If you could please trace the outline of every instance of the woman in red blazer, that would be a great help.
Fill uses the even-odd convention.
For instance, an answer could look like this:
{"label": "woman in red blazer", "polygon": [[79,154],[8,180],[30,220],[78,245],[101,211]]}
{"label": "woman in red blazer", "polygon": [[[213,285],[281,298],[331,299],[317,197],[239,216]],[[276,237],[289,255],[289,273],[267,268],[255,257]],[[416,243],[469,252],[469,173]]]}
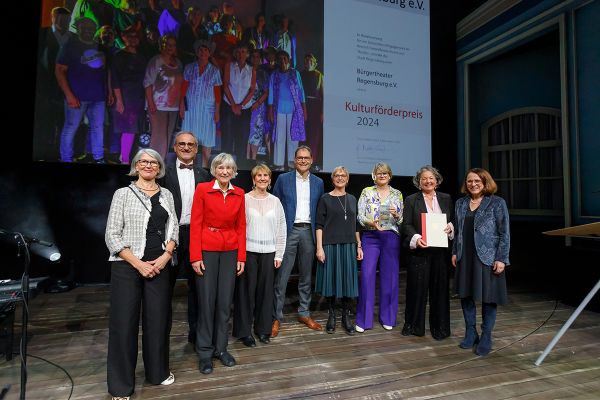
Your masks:
{"label": "woman in red blazer", "polygon": [[212,360],[213,356],[220,359],[223,365],[231,367],[237,363],[227,351],[228,335],[228,322],[233,298],[236,275],[243,273],[246,257],[246,226],[244,190],[234,186],[229,181],[237,175],[237,167],[232,155],[223,152],[213,159],[210,170],[215,179],[210,182],[198,184],[193,198],[190,228],[190,260],[196,275],[197,299],[199,312],[196,336],[196,351],[199,356],[199,369],[204,374],[209,374],[213,371]]}

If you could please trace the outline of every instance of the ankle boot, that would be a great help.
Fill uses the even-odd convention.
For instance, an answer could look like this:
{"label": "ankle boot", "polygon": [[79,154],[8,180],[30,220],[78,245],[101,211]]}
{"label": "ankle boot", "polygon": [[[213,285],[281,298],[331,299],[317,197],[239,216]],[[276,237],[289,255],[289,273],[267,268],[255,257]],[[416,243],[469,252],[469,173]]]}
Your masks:
{"label": "ankle boot", "polygon": [[350,316],[349,303],[348,299],[343,297],[342,302],[342,325],[344,329],[348,335],[353,335],[355,334],[355,330],[354,325]]}
{"label": "ankle boot", "polygon": [[497,308],[497,304],[493,303],[483,303],[482,312],[482,317],[483,321],[481,326],[482,332],[481,337],[479,343],[476,348],[475,352],[477,355],[484,356],[488,355],[491,350],[492,346],[492,331],[494,327],[496,318]]}
{"label": "ankle boot", "polygon": [[465,349],[470,349],[479,342],[479,337],[476,328],[476,307],[473,300],[470,296],[469,298],[461,298],[461,304],[463,312],[465,323],[465,334],[464,339],[460,342],[459,347]]}
{"label": "ankle boot", "polygon": [[335,298],[333,297],[329,297],[328,300],[328,319],[326,325],[326,332],[331,334],[335,332],[336,321],[335,308]]}

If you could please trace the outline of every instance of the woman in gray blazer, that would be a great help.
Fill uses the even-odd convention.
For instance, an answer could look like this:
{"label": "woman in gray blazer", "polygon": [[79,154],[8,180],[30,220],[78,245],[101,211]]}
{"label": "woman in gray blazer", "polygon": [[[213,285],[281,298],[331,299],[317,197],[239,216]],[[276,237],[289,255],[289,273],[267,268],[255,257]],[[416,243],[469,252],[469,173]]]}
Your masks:
{"label": "woman in gray blazer", "polygon": [[113,196],[106,227],[105,240],[110,253],[111,269],[111,280],[107,369],[108,390],[113,399],[129,399],[135,388],[135,370],[138,353],[138,336],[140,308],[142,316],[142,351],[146,380],[152,384],[171,385],[175,379],[169,368],[169,344],[171,287],[168,269],[178,240],[179,227],[171,192],[157,184],[156,179],[165,176],[165,165],[159,153],[152,149],[140,149],[132,160],[129,176],[138,178],[127,187],[118,189]]}
{"label": "woman in gray blazer", "polygon": [[[467,195],[457,201],[455,207],[456,235],[452,252],[452,264],[456,267],[455,282],[455,291],[460,296],[466,327],[465,336],[459,347],[470,350],[474,345],[476,354],[484,356],[490,352],[492,345],[491,333],[495,324],[497,305],[507,303],[506,279],[504,271],[509,262],[510,235],[508,210],[504,199],[494,195],[498,187],[489,172],[481,168],[473,168],[467,172],[461,191]],[[476,310],[475,301],[482,302],[482,331],[479,337],[476,327]]]}

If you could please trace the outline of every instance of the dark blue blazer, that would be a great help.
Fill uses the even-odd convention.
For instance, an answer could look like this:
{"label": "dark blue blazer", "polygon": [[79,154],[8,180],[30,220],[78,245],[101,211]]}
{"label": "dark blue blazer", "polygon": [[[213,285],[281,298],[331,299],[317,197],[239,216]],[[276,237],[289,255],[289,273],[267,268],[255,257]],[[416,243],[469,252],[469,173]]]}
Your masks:
{"label": "dark blue blazer", "polygon": [[[288,237],[293,227],[296,211],[297,200],[296,189],[296,170],[288,172],[281,174],[277,179],[273,190],[273,194],[280,199],[284,210],[286,220]],[[323,180],[313,174],[309,174],[310,190],[310,213],[313,237],[315,240],[317,206],[320,199],[324,192],[324,185]]]}
{"label": "dark blue blazer", "polygon": [[[510,242],[509,214],[505,201],[500,197],[492,195],[490,196],[484,196],[478,209],[475,215],[474,226],[474,236],[476,251],[479,258],[484,265],[492,266],[495,261],[500,261],[508,265],[510,264],[509,258]],[[455,215],[456,227],[455,237],[452,254],[457,256],[457,260],[460,260],[463,254],[463,237],[464,219],[469,205],[470,197],[466,196],[457,200],[455,207]]]}

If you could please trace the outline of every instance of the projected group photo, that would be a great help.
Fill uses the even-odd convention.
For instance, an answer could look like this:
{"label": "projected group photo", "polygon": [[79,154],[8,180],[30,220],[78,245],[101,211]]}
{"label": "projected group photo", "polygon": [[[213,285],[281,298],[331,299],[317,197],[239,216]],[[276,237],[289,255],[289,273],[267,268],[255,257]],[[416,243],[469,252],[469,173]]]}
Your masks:
{"label": "projected group photo", "polygon": [[[402,176],[411,176],[416,169],[431,162],[431,135],[428,2],[383,2],[376,0],[225,1],[213,6],[201,1],[65,0],[43,0],[39,47],[33,158],[37,161],[56,161],[68,163],[128,164],[139,147],[150,147],[168,159],[174,157],[173,138],[178,131],[192,132],[198,144],[198,163],[207,168],[212,157],[223,151],[233,155],[240,169],[247,170],[262,162],[278,172],[293,168],[294,151],[302,144],[310,147],[313,154],[313,172],[328,172],[343,164],[356,173],[368,174],[374,162],[389,162]],[[347,8],[343,19],[338,16]]]}
{"label": "projected group photo", "polygon": [[319,69],[323,51],[322,1],[296,2],[292,5],[258,1],[227,2],[212,6],[200,1],[178,1],[88,0],[66,1],[44,0],[39,44],[33,160],[71,163],[128,164],[139,147],[151,147],[165,158],[173,153],[173,138],[178,131],[190,131],[197,139],[200,164],[207,167],[212,156],[224,151],[233,154],[240,169],[250,169],[258,162],[266,163],[278,171],[293,168],[294,151],[300,144],[309,145],[313,151],[316,172],[322,169],[323,113],[323,76]]}

